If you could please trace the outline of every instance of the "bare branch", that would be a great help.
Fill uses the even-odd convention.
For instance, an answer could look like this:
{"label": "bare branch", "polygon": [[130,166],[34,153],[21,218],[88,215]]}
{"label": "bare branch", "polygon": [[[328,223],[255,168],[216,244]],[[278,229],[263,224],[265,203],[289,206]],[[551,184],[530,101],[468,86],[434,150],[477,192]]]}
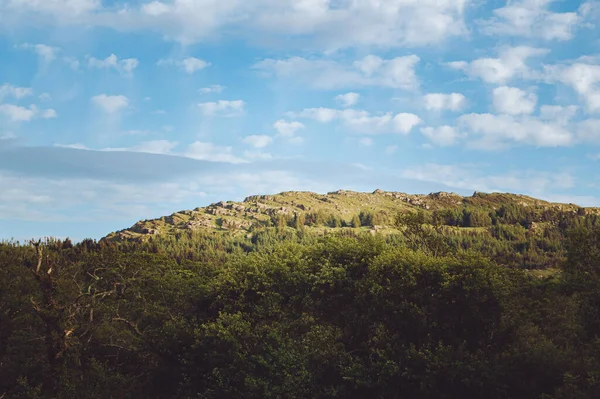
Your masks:
{"label": "bare branch", "polygon": [[33,298],[30,298],[30,302],[32,303],[34,310],[39,313],[40,311],[41,313],[41,308],[40,308],[38,303],[33,300]]}
{"label": "bare branch", "polygon": [[31,241],[32,245],[36,248],[37,256],[38,254],[37,266],[35,272],[36,275],[39,275],[39,272],[41,268],[43,259],[43,247],[39,244],[41,244],[41,239],[36,242]]}
{"label": "bare branch", "polygon": [[119,317],[113,317],[112,321],[119,321],[124,323],[128,325],[137,335],[142,336],[143,334],[139,329],[139,328],[136,322],[135,324],[126,319]]}

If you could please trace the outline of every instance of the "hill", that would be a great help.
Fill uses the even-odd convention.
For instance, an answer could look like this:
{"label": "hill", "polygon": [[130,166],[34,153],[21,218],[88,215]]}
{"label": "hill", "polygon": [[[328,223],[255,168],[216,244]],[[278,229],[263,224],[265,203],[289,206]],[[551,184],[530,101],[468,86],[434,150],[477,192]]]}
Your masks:
{"label": "hill", "polygon": [[315,231],[348,227],[367,227],[374,231],[388,231],[396,229],[395,216],[399,213],[424,212],[426,222],[462,228],[489,227],[496,224],[518,224],[528,228],[539,229],[542,222],[554,227],[571,215],[578,216],[600,214],[600,208],[583,208],[573,204],[553,203],[519,194],[475,192],[472,196],[464,197],[455,193],[441,192],[416,195],[378,190],[368,193],[339,190],[325,194],[293,191],[272,195],[256,195],[248,197],[242,202],[224,201],[191,210],[183,210],[161,218],[139,221],[130,228],[111,233],[103,239],[109,241],[143,241],[155,235],[172,235],[178,232],[203,230],[217,232],[250,233],[264,227],[277,226],[283,224]]}
{"label": "hill", "polygon": [[242,203],[224,202],[142,223],[99,241],[48,240],[28,243],[0,242],[0,398],[98,399],[111,398],[210,398],[446,398],[500,399],[511,398],[562,399],[600,397],[600,222],[599,210],[568,204],[555,204],[518,195],[476,193],[468,198],[446,193],[413,196],[379,191],[370,194],[341,191],[327,194],[295,193],[249,197]]}

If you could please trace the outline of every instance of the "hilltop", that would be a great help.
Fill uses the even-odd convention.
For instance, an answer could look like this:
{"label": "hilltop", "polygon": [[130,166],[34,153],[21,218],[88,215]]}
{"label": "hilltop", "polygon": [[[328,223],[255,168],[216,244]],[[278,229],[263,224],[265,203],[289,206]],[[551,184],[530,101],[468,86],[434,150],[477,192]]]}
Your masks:
{"label": "hilltop", "polygon": [[364,227],[376,231],[394,229],[395,216],[399,213],[421,211],[427,216],[426,220],[444,225],[464,228],[489,227],[500,219],[503,224],[523,224],[526,228],[536,227],[535,222],[556,225],[568,215],[600,214],[599,208],[583,208],[573,204],[553,203],[519,194],[475,192],[472,196],[462,196],[455,193],[441,192],[426,194],[410,194],[377,190],[371,193],[366,193],[342,190],[322,194],[298,191],[283,192],[275,195],[256,195],[248,197],[241,202],[223,201],[191,210],[184,210],[156,219],[141,221],[129,228],[109,234],[104,240],[113,241],[143,241],[152,236],[166,236],[185,231],[212,231],[217,232],[250,233],[264,227],[283,225],[318,230],[351,227]]}

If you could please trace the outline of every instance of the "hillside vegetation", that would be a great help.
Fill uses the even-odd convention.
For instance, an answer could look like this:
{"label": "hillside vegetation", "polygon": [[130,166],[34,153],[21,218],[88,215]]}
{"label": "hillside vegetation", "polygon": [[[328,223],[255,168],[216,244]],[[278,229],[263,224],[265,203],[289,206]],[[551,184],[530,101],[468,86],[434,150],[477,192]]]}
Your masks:
{"label": "hillside vegetation", "polygon": [[[496,193],[492,194],[476,193],[470,197],[463,197],[454,193],[439,192],[426,195],[415,195],[377,190],[371,194],[339,190],[323,195],[310,192],[286,192],[275,195],[260,195],[247,197],[243,202],[223,201],[201,208],[179,212],[158,219],[141,221],[130,228],[109,235],[106,239],[115,240],[142,239],[146,236],[172,234],[180,230],[252,231],[258,228],[284,224],[293,227],[303,226],[316,228],[321,227],[371,227],[376,229],[393,226],[397,212],[422,211],[429,216],[429,222],[436,221],[444,225],[462,227],[488,227],[497,222],[504,224],[529,224],[533,222],[559,222],[570,214],[600,213],[598,209],[592,208],[584,209],[576,205],[552,203],[521,195]],[[369,217],[360,217],[361,212]]]}
{"label": "hillside vegetation", "polygon": [[[205,241],[199,237],[226,237],[244,247],[251,246],[271,233],[270,227],[289,236],[306,235],[346,234],[355,235],[366,231],[387,236],[388,241],[406,240],[406,224],[401,215],[417,217],[422,225],[434,235],[443,238],[444,244],[453,250],[472,250],[490,257],[500,265],[530,269],[555,268],[564,257],[564,239],[569,228],[588,223],[595,223],[600,214],[599,208],[583,208],[573,204],[552,203],[522,195],[499,193],[488,194],[475,192],[472,196],[464,197],[454,193],[439,192],[426,195],[415,195],[377,190],[372,193],[362,193],[340,190],[323,195],[310,192],[286,192],[275,195],[250,196],[242,202],[219,202],[203,208],[178,212],[158,219],[140,221],[130,228],[109,235],[102,241],[145,243],[148,249],[155,243],[160,247],[169,247],[169,255],[195,259],[200,249],[196,245]],[[174,240],[179,243],[175,246],[167,245]]]}
{"label": "hillside vegetation", "polygon": [[98,241],[49,240],[26,243],[0,242],[0,398],[104,399],[139,398],[272,398],[579,399],[600,397],[600,218],[596,209],[550,203],[512,194],[478,194],[468,198],[444,193],[420,196],[379,192],[369,194],[342,192],[328,194],[292,193],[247,198],[243,203],[221,203],[139,224]]}

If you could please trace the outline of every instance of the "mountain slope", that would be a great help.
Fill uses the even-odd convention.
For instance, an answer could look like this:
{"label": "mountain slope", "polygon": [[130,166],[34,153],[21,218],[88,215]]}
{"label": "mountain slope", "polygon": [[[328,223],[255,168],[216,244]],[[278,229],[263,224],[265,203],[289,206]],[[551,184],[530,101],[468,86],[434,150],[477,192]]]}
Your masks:
{"label": "mountain slope", "polygon": [[285,192],[275,195],[262,195],[250,196],[242,202],[218,202],[205,207],[182,211],[157,219],[140,221],[130,228],[110,234],[104,239],[110,241],[142,241],[152,236],[173,234],[179,231],[226,231],[244,234],[262,227],[284,225],[313,229],[348,227],[357,227],[357,218],[361,225],[377,231],[394,225],[394,218],[399,212],[422,211],[432,223],[458,227],[486,227],[499,218],[508,224],[520,224],[543,223],[558,224],[567,215],[581,215],[600,214],[600,208],[582,208],[573,204],[552,203],[523,195],[499,193],[488,194],[475,192],[472,196],[464,197],[454,193],[441,192],[424,195],[414,195],[398,192],[385,192],[377,189],[372,193],[362,193],[343,190],[323,194],[304,192]]}

